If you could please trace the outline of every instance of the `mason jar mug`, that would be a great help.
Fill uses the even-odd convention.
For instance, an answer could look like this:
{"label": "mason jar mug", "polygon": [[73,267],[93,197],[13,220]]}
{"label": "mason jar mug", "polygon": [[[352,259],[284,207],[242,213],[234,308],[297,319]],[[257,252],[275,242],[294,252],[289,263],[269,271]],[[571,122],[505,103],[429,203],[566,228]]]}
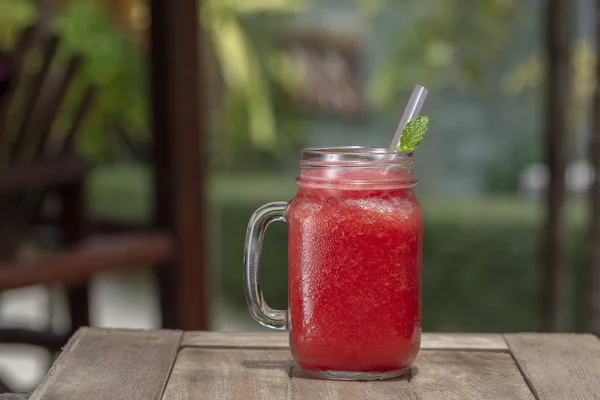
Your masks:
{"label": "mason jar mug", "polygon": [[[269,203],[259,208],[250,219],[246,236],[244,277],[247,302],[252,316],[261,324],[270,328],[289,331],[292,356],[300,367],[316,376],[330,379],[363,380],[384,379],[400,376],[406,372],[415,358],[420,346],[421,320],[422,212],[413,190],[416,183],[413,174],[413,154],[387,152],[384,148],[342,147],[338,148],[308,148],[301,152],[299,188],[293,201]],[[260,288],[260,258],[262,241],[268,225],[276,220],[288,223],[288,310],[274,310],[265,303]]]}

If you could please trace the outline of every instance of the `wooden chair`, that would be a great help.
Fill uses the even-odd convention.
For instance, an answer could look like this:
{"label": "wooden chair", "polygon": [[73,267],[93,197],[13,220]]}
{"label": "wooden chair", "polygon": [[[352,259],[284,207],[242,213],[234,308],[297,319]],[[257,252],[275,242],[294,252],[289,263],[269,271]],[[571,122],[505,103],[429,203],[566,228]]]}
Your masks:
{"label": "wooden chair", "polygon": [[[82,127],[86,115],[92,106],[96,87],[86,87],[67,132],[53,132],[55,121],[82,63],[78,57],[71,57],[64,67],[56,60],[59,38],[32,27],[24,32],[11,57],[13,75],[8,89],[0,94],[0,150],[2,154],[0,172],[0,291],[41,284],[45,285],[58,284],[68,285],[68,303],[72,326],[71,331],[63,335],[48,331],[43,332],[21,329],[0,328],[0,343],[21,343],[42,346],[53,352],[60,350],[74,330],[89,323],[88,298],[88,282],[97,272],[152,265],[166,262],[173,257],[174,245],[171,236],[162,232],[144,231],[108,235],[94,238],[90,237],[84,198],[85,181],[92,166],[74,150],[74,142]],[[56,233],[54,246],[58,249],[46,256],[23,260],[18,253],[24,242],[30,239],[43,219]],[[24,72],[25,58],[35,50],[41,54],[41,68],[30,76]],[[54,216],[43,213],[44,206],[51,197],[59,199],[60,208]]]}

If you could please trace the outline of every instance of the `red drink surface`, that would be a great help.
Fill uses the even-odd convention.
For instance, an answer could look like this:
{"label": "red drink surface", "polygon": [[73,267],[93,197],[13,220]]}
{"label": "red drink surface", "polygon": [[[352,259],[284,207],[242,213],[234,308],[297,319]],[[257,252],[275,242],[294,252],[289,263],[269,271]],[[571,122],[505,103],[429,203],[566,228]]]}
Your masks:
{"label": "red drink surface", "polygon": [[291,344],[295,359],[301,367],[311,370],[382,372],[409,367],[419,350],[421,330],[421,271],[422,249],[422,216],[420,206],[411,187],[395,185],[382,186],[376,182],[359,185],[350,184],[345,180],[328,180],[317,185],[310,179],[300,181],[300,190],[286,212],[289,225],[289,314],[291,322]]}

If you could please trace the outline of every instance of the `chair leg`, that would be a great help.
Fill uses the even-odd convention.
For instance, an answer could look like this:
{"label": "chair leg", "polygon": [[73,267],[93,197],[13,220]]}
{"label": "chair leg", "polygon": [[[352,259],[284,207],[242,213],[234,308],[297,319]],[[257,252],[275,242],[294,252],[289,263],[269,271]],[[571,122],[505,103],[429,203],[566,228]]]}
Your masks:
{"label": "chair leg", "polygon": [[[83,179],[70,185],[60,188],[59,193],[62,200],[61,226],[64,236],[64,241],[65,245],[71,245],[84,239],[87,233],[87,216],[85,208],[85,187]],[[72,332],[76,330],[80,327],[90,325],[89,310],[89,282],[81,284],[67,287],[67,299],[71,321]]]}
{"label": "chair leg", "polygon": [[89,283],[87,282],[82,284],[71,286],[67,288],[67,299],[69,311],[69,315],[71,320],[71,330],[73,334],[79,327],[90,326],[89,307]]}
{"label": "chair leg", "polygon": [[156,273],[159,293],[162,324],[162,329],[178,329],[177,300],[176,282],[177,282],[175,274],[176,270],[174,265],[170,263],[166,263],[156,267],[155,269]]}

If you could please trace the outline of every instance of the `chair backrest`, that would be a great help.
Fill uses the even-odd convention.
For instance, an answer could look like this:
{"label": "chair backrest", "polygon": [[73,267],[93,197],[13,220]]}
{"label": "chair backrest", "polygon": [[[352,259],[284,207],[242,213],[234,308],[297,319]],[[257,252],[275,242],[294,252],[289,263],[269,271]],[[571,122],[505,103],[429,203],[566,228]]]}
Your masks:
{"label": "chair backrest", "polygon": [[12,64],[10,59],[7,55],[0,53],[0,101],[8,92],[11,86],[11,82],[13,74],[12,68]]}
{"label": "chair backrest", "polygon": [[[0,168],[23,171],[43,161],[59,160],[73,155],[73,145],[85,117],[92,105],[95,89],[91,86],[85,89],[66,132],[53,132],[58,115],[81,68],[82,62],[78,56],[71,56],[66,62],[57,59],[60,41],[57,36],[38,27],[31,27],[24,31],[8,62],[10,76],[3,94],[0,94],[0,150],[2,154]],[[46,185],[42,182],[34,187],[28,185],[9,191],[0,191],[0,257],[10,257],[37,216],[43,201],[48,192],[55,189],[56,179]],[[31,59],[37,60],[38,68],[30,72]],[[51,161],[46,168],[53,168]]]}

